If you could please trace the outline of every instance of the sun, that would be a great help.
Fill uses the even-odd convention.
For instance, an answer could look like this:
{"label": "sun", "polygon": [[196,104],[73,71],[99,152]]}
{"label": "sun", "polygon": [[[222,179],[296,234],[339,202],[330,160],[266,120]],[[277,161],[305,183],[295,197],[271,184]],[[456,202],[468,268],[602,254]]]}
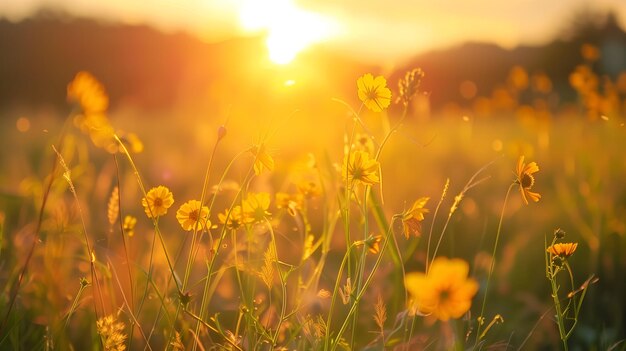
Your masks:
{"label": "sun", "polygon": [[336,24],[328,17],[299,8],[289,0],[271,0],[265,1],[247,0],[242,2],[239,13],[239,22],[243,29],[248,32],[265,31],[267,35],[266,40],[270,60],[277,64],[288,64],[296,57],[298,53],[315,43],[321,42],[334,34],[337,28]]}

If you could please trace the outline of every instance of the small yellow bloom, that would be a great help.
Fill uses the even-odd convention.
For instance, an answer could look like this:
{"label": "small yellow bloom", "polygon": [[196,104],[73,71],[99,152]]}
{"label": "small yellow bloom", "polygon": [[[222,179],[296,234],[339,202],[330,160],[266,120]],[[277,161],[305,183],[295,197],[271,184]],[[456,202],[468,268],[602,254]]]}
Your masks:
{"label": "small yellow bloom", "polygon": [[429,199],[429,197],[421,197],[415,201],[411,208],[403,214],[402,222],[403,224],[403,231],[406,238],[407,239],[412,235],[416,237],[421,237],[421,222],[425,219],[424,214],[430,211],[424,207]]}
{"label": "small yellow bloom", "polygon": [[182,205],[178,210],[176,214],[176,217],[181,226],[185,231],[199,230],[210,227],[211,223],[208,219],[209,213],[209,209],[205,206],[201,206],[200,201],[196,200],[190,200]]}
{"label": "small yellow bloom", "polygon": [[253,221],[259,222],[263,221],[266,217],[271,215],[268,210],[270,203],[270,197],[268,193],[249,193],[247,197],[242,204],[242,209],[245,217],[249,218]]}
{"label": "small yellow bloom", "polygon": [[359,98],[367,108],[375,112],[380,112],[389,106],[391,101],[391,92],[386,85],[386,79],[382,76],[373,77],[370,73],[364,75],[357,80],[358,94]]}
{"label": "small yellow bloom", "polygon": [[148,218],[152,218],[165,215],[174,202],[173,195],[167,187],[163,186],[159,186],[149,190],[146,197],[142,198],[142,204],[144,208],[146,214]]}
{"label": "small yellow bloom", "polygon": [[471,307],[472,299],[478,290],[478,284],[474,279],[468,278],[469,266],[466,262],[460,259],[450,259],[439,257],[434,260],[427,274],[419,273],[408,273],[405,278],[405,287],[413,299],[408,309],[411,314],[421,313],[427,316],[427,322],[432,323],[436,320],[446,321],[450,319],[457,319],[464,315]]}
{"label": "small yellow bloom", "polygon": [[548,252],[554,256],[558,256],[564,258],[566,258],[570,256],[576,251],[577,247],[577,243],[557,243],[547,248],[547,252]]}
{"label": "small yellow bloom", "polygon": [[224,213],[219,213],[218,216],[219,221],[229,229],[236,230],[246,223],[248,223],[248,220],[244,218],[241,206],[234,206],[230,212],[227,208]]}
{"label": "small yellow bloom", "polygon": [[134,217],[129,215],[126,215],[123,222],[123,231],[130,237],[134,236],[135,231],[134,231],[137,221],[138,220]]}
{"label": "small yellow bloom", "polygon": [[264,169],[266,169],[271,172],[274,168],[274,161],[270,154],[266,150],[265,144],[260,144],[262,145],[257,145],[253,146],[250,150],[255,157],[254,166],[254,171],[256,175],[260,175]]}
{"label": "small yellow bloom", "polygon": [[379,163],[374,159],[370,159],[369,154],[363,151],[354,151],[344,158],[343,171],[343,177],[351,187],[356,182],[360,182],[366,185],[373,185],[379,182],[379,177],[378,173],[379,169]]}
{"label": "small yellow bloom", "polygon": [[538,193],[530,191],[535,181],[533,174],[539,171],[539,168],[535,161],[528,164],[524,164],[524,156],[520,156],[517,166],[516,173],[517,178],[515,182],[519,185],[520,192],[523,200],[526,205],[528,204],[528,198],[537,203],[542,196]]}

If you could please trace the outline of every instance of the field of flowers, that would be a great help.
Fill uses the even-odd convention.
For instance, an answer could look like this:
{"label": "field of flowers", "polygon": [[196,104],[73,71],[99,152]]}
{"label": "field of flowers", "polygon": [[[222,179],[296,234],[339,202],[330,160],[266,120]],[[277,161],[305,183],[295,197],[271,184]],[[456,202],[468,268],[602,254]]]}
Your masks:
{"label": "field of flowers", "polygon": [[[2,117],[0,220],[0,349],[31,350],[363,350],[466,350],[554,349],[591,350],[626,350],[626,182],[625,132],[626,73],[614,80],[596,75],[591,67],[593,48],[582,49],[585,60],[570,76],[570,85],[580,96],[576,105],[554,103],[550,77],[515,66],[502,89],[467,106],[452,106],[432,116],[426,107],[428,96],[419,85],[429,74],[416,67],[397,82],[366,72],[354,78],[352,94],[317,103],[329,105],[330,116],[307,115],[306,110],[285,116],[244,120],[234,115],[219,116],[209,121],[158,123],[143,118],[117,126],[121,119],[108,113],[109,101],[105,86],[91,72],[78,72],[66,88],[70,111],[65,120]],[[533,95],[532,104],[520,101],[521,94]]]}

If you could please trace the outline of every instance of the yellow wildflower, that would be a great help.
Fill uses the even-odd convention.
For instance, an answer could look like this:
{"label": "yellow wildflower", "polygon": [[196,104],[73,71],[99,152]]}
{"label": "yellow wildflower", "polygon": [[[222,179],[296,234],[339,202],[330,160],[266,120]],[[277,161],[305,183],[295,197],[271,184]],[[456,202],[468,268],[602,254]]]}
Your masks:
{"label": "yellow wildflower", "polygon": [[427,322],[431,323],[437,320],[445,321],[459,318],[469,310],[471,306],[472,299],[478,290],[478,282],[468,277],[469,268],[468,263],[460,259],[449,259],[442,257],[437,257],[426,274],[416,272],[407,274],[405,278],[405,287],[413,299],[408,309],[411,314],[421,313],[427,315]]}
{"label": "yellow wildflower", "polygon": [[176,214],[176,217],[184,231],[201,230],[206,227],[210,227],[211,223],[208,219],[209,213],[209,209],[205,206],[201,206],[200,201],[196,200],[190,200],[182,205],[178,210]]}
{"label": "yellow wildflower", "polygon": [[239,228],[244,224],[248,222],[247,219],[244,218],[241,206],[234,206],[230,212],[227,208],[224,213],[219,213],[218,216],[220,223],[224,224],[228,229],[235,230]]}
{"label": "yellow wildflower", "polygon": [[144,208],[146,215],[150,218],[152,218],[165,215],[174,202],[173,195],[167,187],[163,186],[159,186],[149,190],[146,197],[142,198],[142,204]]}
{"label": "yellow wildflower", "polygon": [[422,236],[421,235],[421,223],[424,219],[424,214],[430,211],[424,207],[429,199],[429,197],[421,197],[415,201],[411,208],[403,214],[402,222],[403,226],[403,232],[407,240],[411,235],[418,237]]}
{"label": "yellow wildflower", "polygon": [[379,169],[379,163],[374,159],[370,159],[369,154],[363,151],[354,151],[344,158],[343,171],[343,176],[350,186],[352,186],[354,182],[360,182],[366,185],[372,185],[379,182],[379,177],[378,173]]}
{"label": "yellow wildflower", "polygon": [[375,112],[380,112],[389,106],[391,101],[391,92],[386,85],[386,79],[381,76],[374,77],[369,73],[364,75],[357,80],[358,94],[359,98],[367,108]]}
{"label": "yellow wildflower", "polygon": [[259,222],[264,220],[267,216],[272,215],[267,211],[270,204],[270,197],[268,193],[250,193],[247,197],[242,204],[242,209],[245,216],[253,221]]}
{"label": "yellow wildflower", "polygon": [[564,258],[566,258],[570,256],[576,251],[577,247],[577,243],[559,243],[552,245],[547,248],[547,252],[554,256],[558,256]]}
{"label": "yellow wildflower", "polygon": [[517,178],[515,182],[519,185],[521,195],[523,200],[525,204],[528,204],[528,197],[535,202],[538,202],[541,197],[539,193],[532,192],[530,190],[534,184],[535,180],[533,174],[539,171],[539,168],[535,161],[528,164],[524,164],[524,156],[520,156],[517,166],[516,173]]}

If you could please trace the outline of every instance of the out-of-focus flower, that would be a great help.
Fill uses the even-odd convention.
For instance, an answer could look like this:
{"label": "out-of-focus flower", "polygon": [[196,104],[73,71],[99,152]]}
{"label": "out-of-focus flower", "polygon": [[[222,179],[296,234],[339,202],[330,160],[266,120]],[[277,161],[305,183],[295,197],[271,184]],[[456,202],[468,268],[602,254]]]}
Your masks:
{"label": "out-of-focus flower", "polygon": [[308,199],[316,197],[320,195],[321,194],[321,190],[319,184],[316,182],[308,180],[303,180],[299,182],[298,182],[296,186],[298,190],[301,195]]}
{"label": "out-of-focus flower", "polygon": [[245,200],[242,203],[242,208],[244,215],[249,218],[253,221],[258,222],[264,221],[264,219],[271,215],[268,211],[270,203],[270,197],[268,193],[263,192],[261,193],[249,193]]}
{"label": "out-of-focus flower", "polygon": [[354,139],[354,141],[352,145],[352,150],[355,150],[364,151],[373,156],[375,149],[373,138],[366,134],[357,133],[357,134]]}
{"label": "out-of-focus flower", "polygon": [[182,205],[178,210],[176,214],[176,218],[184,231],[201,230],[205,228],[205,227],[209,228],[211,224],[208,219],[209,213],[209,209],[205,206],[201,206],[200,201],[196,200],[190,200]]}
{"label": "out-of-focus flower", "polygon": [[228,209],[223,213],[218,213],[218,220],[230,230],[236,230],[249,221],[244,218],[241,206],[235,206],[230,210],[230,214]]}
{"label": "out-of-focus flower", "polygon": [[533,202],[538,202],[541,197],[540,193],[537,193],[530,191],[534,184],[535,180],[533,174],[539,171],[539,168],[535,161],[528,164],[524,164],[524,156],[520,156],[517,166],[516,170],[516,174],[517,178],[515,181],[519,186],[520,192],[523,200],[526,205],[530,202],[528,202],[529,197]]}
{"label": "out-of-focus flower", "polygon": [[134,217],[129,215],[126,215],[123,222],[123,231],[130,237],[134,236],[135,232],[135,228],[137,221],[138,220]]}
{"label": "out-of-focus flower", "polygon": [[167,187],[163,186],[159,186],[149,190],[146,197],[142,198],[142,204],[144,208],[146,215],[150,218],[152,218],[165,215],[174,202],[173,195]]}
{"label": "out-of-focus flower", "polygon": [[416,237],[421,236],[421,223],[424,219],[424,214],[430,212],[425,206],[429,199],[429,197],[421,197],[415,201],[410,209],[403,214],[402,222],[403,224],[403,233],[407,239],[412,235]]}
{"label": "out-of-focus flower", "polygon": [[108,97],[101,83],[90,73],[85,71],[80,71],[75,77],[67,86],[67,97],[69,101],[73,101],[78,103],[85,114],[102,113],[107,110],[109,101]]}
{"label": "out-of-focus flower", "polygon": [[379,163],[374,159],[370,159],[369,154],[363,151],[357,151],[350,152],[344,159],[343,168],[343,177],[351,187],[356,182],[360,182],[366,185],[372,185],[379,182]]}
{"label": "out-of-focus flower", "polygon": [[297,212],[302,209],[303,200],[304,196],[300,193],[292,195],[287,193],[281,192],[277,192],[275,196],[275,204],[278,209],[286,209],[291,216],[296,216]]}
{"label": "out-of-focus flower", "polygon": [[448,259],[444,257],[438,257],[434,261],[427,274],[419,273],[408,273],[405,278],[405,287],[413,299],[408,310],[413,315],[417,313],[426,315],[427,321],[431,323],[437,320],[445,321],[459,318],[469,310],[474,296],[478,290],[478,284],[474,279],[468,278],[469,266],[466,262],[460,259]]}
{"label": "out-of-focus flower", "polygon": [[381,112],[389,106],[391,101],[391,92],[386,85],[386,79],[382,76],[373,77],[370,73],[364,75],[357,80],[358,94],[359,98],[367,108],[375,112]]}
{"label": "out-of-focus flower", "polygon": [[584,60],[591,62],[593,62],[597,61],[600,57],[600,51],[597,47],[593,45],[588,43],[584,43],[581,47],[581,54]]}

